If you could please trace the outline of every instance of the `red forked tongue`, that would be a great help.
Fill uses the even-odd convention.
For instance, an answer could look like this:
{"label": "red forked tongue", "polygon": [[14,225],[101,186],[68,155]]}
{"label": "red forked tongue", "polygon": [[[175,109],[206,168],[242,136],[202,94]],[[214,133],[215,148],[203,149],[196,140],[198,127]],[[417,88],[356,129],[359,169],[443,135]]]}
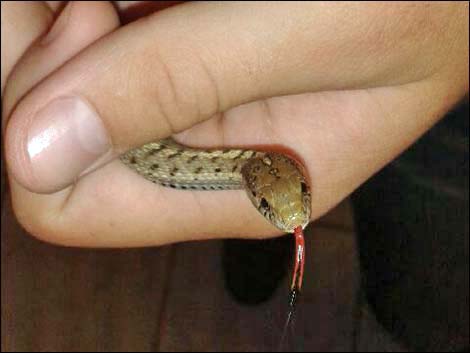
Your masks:
{"label": "red forked tongue", "polygon": [[299,226],[294,229],[295,243],[295,262],[292,281],[291,288],[289,296],[289,308],[287,318],[284,326],[278,352],[281,349],[284,343],[289,326],[293,318],[298,297],[301,289],[303,277],[305,258],[305,251],[303,230],[301,226]]}
{"label": "red forked tongue", "polygon": [[305,258],[305,251],[303,230],[301,226],[299,226],[294,229],[295,243],[295,262],[292,281],[291,288],[289,296],[289,307],[287,318],[283,329],[278,351],[280,351],[284,343],[289,326],[291,323],[295,310],[298,297],[301,289],[303,277]]}
{"label": "red forked tongue", "polygon": [[304,268],[305,258],[305,252],[304,237],[302,228],[303,227],[299,226],[294,229],[295,243],[295,263],[293,273],[293,277],[291,286],[291,290],[295,290],[300,291],[302,284]]}

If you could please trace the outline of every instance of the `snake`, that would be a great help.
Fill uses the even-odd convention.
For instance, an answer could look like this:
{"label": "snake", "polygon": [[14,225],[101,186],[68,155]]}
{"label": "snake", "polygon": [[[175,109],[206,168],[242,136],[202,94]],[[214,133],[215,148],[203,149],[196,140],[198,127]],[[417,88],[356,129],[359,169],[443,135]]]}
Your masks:
{"label": "snake", "polygon": [[294,233],[296,240],[296,252],[295,266],[291,291],[291,302],[293,302],[301,286],[303,274],[304,254],[303,229],[309,224],[311,213],[311,195],[310,186],[305,175],[305,167],[295,159],[285,154],[271,151],[259,151],[248,149],[197,149],[182,145],[170,137],[159,141],[151,142],[130,150],[120,156],[120,160],[131,169],[149,181],[162,186],[183,190],[245,190],[246,194],[260,214],[271,224],[284,233]]}

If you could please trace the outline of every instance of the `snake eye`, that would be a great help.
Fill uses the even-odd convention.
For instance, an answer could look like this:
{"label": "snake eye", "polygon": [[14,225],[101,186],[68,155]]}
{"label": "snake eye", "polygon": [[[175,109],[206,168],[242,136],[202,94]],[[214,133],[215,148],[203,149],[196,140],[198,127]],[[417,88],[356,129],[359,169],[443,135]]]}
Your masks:
{"label": "snake eye", "polygon": [[268,209],[269,207],[269,205],[265,198],[262,198],[260,202],[261,207],[264,209]]}
{"label": "snake eye", "polygon": [[303,194],[304,192],[304,194],[308,192],[308,190],[307,185],[303,182],[301,182],[301,190]]}

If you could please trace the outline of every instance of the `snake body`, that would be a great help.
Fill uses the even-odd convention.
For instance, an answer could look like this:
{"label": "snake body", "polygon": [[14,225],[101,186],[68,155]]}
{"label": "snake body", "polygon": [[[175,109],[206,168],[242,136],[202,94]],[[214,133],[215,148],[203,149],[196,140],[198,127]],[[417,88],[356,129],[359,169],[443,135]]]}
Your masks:
{"label": "snake body", "polygon": [[157,184],[168,187],[187,190],[215,190],[244,189],[255,207],[269,222],[284,232],[293,232],[296,227],[300,226],[304,227],[308,224],[310,217],[310,189],[300,165],[288,156],[278,153],[239,149],[202,150],[191,148],[181,145],[170,138],[156,142],[152,142],[131,150],[119,157],[123,163],[148,180]]}

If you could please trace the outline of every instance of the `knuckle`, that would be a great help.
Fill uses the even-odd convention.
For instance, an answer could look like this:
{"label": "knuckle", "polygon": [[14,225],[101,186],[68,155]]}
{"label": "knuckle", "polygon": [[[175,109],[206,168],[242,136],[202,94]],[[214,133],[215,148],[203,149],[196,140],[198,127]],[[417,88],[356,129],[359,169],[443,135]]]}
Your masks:
{"label": "knuckle", "polygon": [[[144,64],[139,69],[139,82],[143,85],[142,90],[148,104],[155,113],[154,118],[159,119],[167,125],[170,133],[177,133],[215,114],[220,109],[217,85],[209,65],[192,51],[184,52],[179,51],[178,54],[162,55],[158,49],[153,49],[153,53],[147,57]],[[147,79],[153,76],[152,80]]]}

